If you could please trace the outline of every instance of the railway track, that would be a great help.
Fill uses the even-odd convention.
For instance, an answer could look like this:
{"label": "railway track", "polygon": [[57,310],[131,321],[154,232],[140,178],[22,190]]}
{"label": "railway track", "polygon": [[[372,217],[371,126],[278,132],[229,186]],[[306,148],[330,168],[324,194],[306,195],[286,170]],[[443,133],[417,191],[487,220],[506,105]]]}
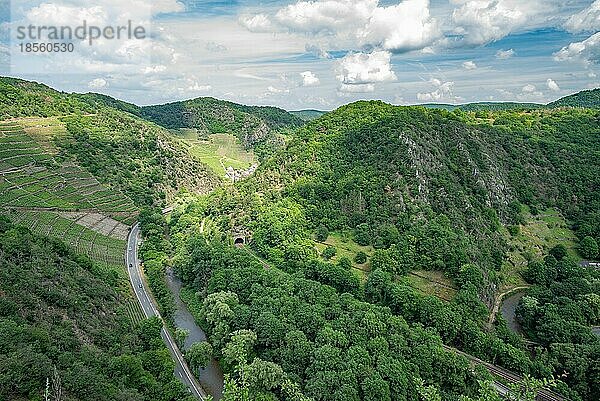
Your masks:
{"label": "railway track", "polygon": [[[443,345],[446,350],[463,356],[470,360],[473,363],[483,366],[495,377],[501,379],[506,382],[512,384],[521,382],[523,378],[517,374],[506,369],[484,361],[471,355],[449,346]],[[540,390],[536,397],[536,401],[568,401],[566,398],[545,388]],[[506,388],[504,382],[496,382],[495,384],[497,388]]]}

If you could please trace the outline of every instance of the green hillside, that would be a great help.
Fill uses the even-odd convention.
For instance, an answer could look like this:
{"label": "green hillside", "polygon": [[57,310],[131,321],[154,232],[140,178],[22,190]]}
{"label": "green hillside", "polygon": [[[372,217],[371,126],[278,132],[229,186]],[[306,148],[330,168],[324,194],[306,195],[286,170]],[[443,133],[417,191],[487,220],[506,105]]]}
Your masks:
{"label": "green hillside", "polygon": [[[357,399],[367,399],[360,374],[351,370],[361,344],[362,323],[346,317],[346,307],[365,310],[374,305],[389,307],[395,317],[431,328],[440,341],[515,371],[547,377],[570,368],[573,359],[550,350],[545,358],[530,357],[522,341],[507,330],[502,320],[488,332],[489,309],[500,289],[522,284],[530,265],[558,245],[565,246],[569,266],[578,266],[580,244],[586,236],[599,241],[600,133],[599,112],[588,109],[464,111],[429,110],[422,107],[397,107],[373,101],[352,103],[327,114],[297,130],[284,148],[262,164],[254,176],[231,187],[223,188],[175,213],[170,222],[175,267],[185,283],[205,300],[198,314],[208,328],[213,346],[224,351],[227,344],[222,330],[251,330],[257,337],[254,350],[259,357],[275,363],[296,380],[307,395],[328,400],[340,395],[328,383],[344,382],[351,371],[346,390]],[[306,298],[304,279],[312,283],[310,311],[301,316],[313,318],[319,308],[336,311],[313,325],[286,307]],[[572,376],[565,380],[587,401],[594,390],[584,377]],[[411,392],[378,366],[379,388]],[[240,252],[230,248],[231,234],[245,233],[250,242]],[[213,316],[225,303],[231,310],[224,327]],[[297,349],[297,341],[304,343],[304,364],[289,363]],[[367,346],[363,357],[372,360],[389,356]],[[321,295],[321,284],[346,300],[341,307],[332,295]],[[597,344],[586,336],[587,358],[591,358]],[[336,361],[333,366],[319,363],[323,354]],[[389,339],[379,331],[380,340],[390,345]],[[468,383],[461,383],[459,391],[469,391]],[[436,387],[448,392],[444,384],[433,381]],[[390,317],[378,317],[383,328]],[[292,339],[284,334],[299,331]],[[593,363],[586,361],[588,375]],[[359,301],[372,306],[353,305]],[[434,354],[424,358],[443,358]],[[561,391],[574,396],[563,386]]]}
{"label": "green hillside", "polygon": [[63,92],[56,91],[45,85],[37,83],[14,78],[0,77],[0,120],[4,120],[17,117],[23,117],[36,116],[45,117],[77,113],[84,114],[93,112],[95,109],[88,104],[81,101],[75,97]]}
{"label": "green hillside", "polygon": [[46,389],[65,400],[187,400],[187,393],[173,375],[174,364],[160,337],[161,322],[155,320],[133,321],[128,312],[130,305],[129,300],[105,282],[106,276],[88,259],[73,253],[61,242],[34,235],[24,229],[11,226],[7,220],[0,216],[0,252],[2,254],[0,276],[0,400],[41,400]]}
{"label": "green hillside", "polygon": [[[34,170],[39,175],[39,171],[64,166],[74,169],[83,167],[81,174],[91,174],[115,196],[124,199],[130,198],[138,207],[169,203],[181,192],[206,193],[219,184],[219,179],[202,163],[177,142],[167,131],[131,114],[138,107],[101,95],[89,94],[85,95],[60,93],[44,85],[8,78],[1,78],[0,85],[0,118],[8,120],[5,131],[14,131],[10,137],[1,142],[0,156],[9,170],[16,163]],[[115,203],[101,201],[100,205],[89,205],[90,199],[68,203],[72,196],[64,197],[58,193],[58,198],[53,204],[51,200],[33,201],[30,196],[17,206],[67,207],[87,209],[91,207],[111,210]],[[69,193],[75,192],[66,187],[85,181],[66,179],[64,185]],[[15,186],[7,196],[24,198],[15,192],[21,189]],[[19,132],[19,127],[34,131],[29,133]],[[44,121],[34,118],[55,116]],[[62,173],[54,174],[59,180]],[[19,141],[16,135],[23,136]]]}
{"label": "green hillside", "polygon": [[592,108],[596,108],[600,107],[600,89],[593,89],[584,91],[565,97],[553,102],[548,105],[550,107],[577,107]]}
{"label": "green hillside", "polygon": [[199,98],[191,100],[161,105],[143,107],[141,115],[145,118],[169,129],[190,128],[197,129],[201,135],[206,135],[223,133],[235,135],[248,149],[262,145],[273,146],[276,141],[276,134],[284,129],[297,127],[303,124],[303,120],[281,109],[273,107],[245,106],[212,98]]}
{"label": "green hillside", "polygon": [[[247,193],[263,192],[276,194],[266,198],[284,197],[299,205],[309,230],[324,225],[329,231],[350,229],[357,241],[383,250],[393,245],[402,254],[412,255],[394,265],[394,273],[401,274],[413,270],[442,270],[455,277],[465,263],[475,263],[493,283],[502,263],[506,248],[505,236],[500,229],[501,225],[522,224],[521,204],[539,208],[556,205],[576,227],[585,227],[579,234],[598,236],[599,225],[596,217],[599,162],[597,157],[598,131],[597,113],[592,111],[562,112],[487,112],[490,114],[452,113],[414,108],[395,107],[375,102],[362,102],[342,107],[298,131],[288,147],[262,166],[257,177],[240,187],[239,203],[253,207],[253,203],[242,198]],[[252,228],[251,211],[240,212],[234,224]],[[285,245],[276,245],[284,252]]]}

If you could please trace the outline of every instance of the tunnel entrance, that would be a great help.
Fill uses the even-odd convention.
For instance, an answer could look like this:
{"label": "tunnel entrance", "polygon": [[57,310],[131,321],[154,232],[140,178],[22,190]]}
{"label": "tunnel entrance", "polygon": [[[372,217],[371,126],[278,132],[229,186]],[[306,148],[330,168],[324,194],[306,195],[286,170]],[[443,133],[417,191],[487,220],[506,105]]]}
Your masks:
{"label": "tunnel entrance", "polygon": [[245,241],[244,237],[236,237],[234,240],[234,245],[238,247],[244,246],[245,245]]}

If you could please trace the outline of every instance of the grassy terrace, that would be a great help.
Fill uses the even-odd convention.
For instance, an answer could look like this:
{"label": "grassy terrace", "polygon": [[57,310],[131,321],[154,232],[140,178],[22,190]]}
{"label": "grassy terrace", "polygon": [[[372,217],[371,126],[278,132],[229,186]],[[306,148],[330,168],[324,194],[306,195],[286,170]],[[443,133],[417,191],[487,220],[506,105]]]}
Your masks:
{"label": "grassy terrace", "polygon": [[[350,232],[334,232],[330,234],[325,242],[315,242],[315,245],[320,255],[326,247],[330,246],[336,248],[336,255],[330,261],[334,263],[342,257],[346,257],[351,260],[354,272],[360,277],[364,283],[370,271],[370,259],[375,249],[371,246],[362,246],[350,239]],[[457,291],[456,287],[451,279],[447,278],[441,271],[428,271],[423,270],[411,272],[405,277],[400,277],[399,280],[425,294],[432,295],[444,300],[449,301],[453,298]],[[362,250],[367,256],[367,263],[359,264],[354,261],[355,255]]]}
{"label": "grassy terrace", "polygon": [[124,266],[123,256],[127,245],[124,240],[103,235],[74,221],[60,216],[60,211],[92,210],[127,224],[131,224],[136,218],[137,210],[131,200],[117,191],[104,187],[87,171],[72,163],[59,161],[54,157],[57,152],[52,143],[53,136],[59,134],[62,126],[57,118],[32,118],[0,123],[0,213],[5,214],[16,224],[27,227],[34,233],[59,239],[71,247],[78,253],[89,256],[95,267],[106,281],[130,298],[125,307],[125,312],[135,324],[143,318],[143,313],[133,295]]}

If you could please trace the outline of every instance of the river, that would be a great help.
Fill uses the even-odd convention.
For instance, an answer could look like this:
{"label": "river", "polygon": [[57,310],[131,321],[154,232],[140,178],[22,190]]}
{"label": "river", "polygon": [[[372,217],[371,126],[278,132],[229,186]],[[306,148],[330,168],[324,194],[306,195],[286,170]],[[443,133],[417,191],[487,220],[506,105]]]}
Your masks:
{"label": "river", "polygon": [[522,329],[516,318],[516,309],[521,299],[526,293],[525,291],[518,291],[504,298],[502,302],[501,309],[501,313],[503,317],[506,321],[509,328],[514,332],[521,334],[523,333]]}
{"label": "river", "polygon": [[[181,299],[179,294],[183,284],[180,279],[173,274],[172,271],[168,271],[166,278],[167,284],[174,296],[176,309],[174,316],[174,323],[177,328],[185,329],[189,331],[189,335],[186,340],[183,349],[188,350],[192,344],[196,342],[206,341],[206,336],[204,332],[195,322],[195,320]],[[219,400],[222,396],[224,379],[222,370],[216,360],[212,359],[210,365],[205,369],[200,369],[196,374],[200,383],[207,393],[213,396],[213,400]]]}
{"label": "river", "polygon": [[[522,297],[526,295],[526,291],[518,291],[503,299],[501,307],[501,312],[503,317],[506,321],[509,328],[514,332],[521,334],[523,334],[523,331],[521,327],[516,318],[516,309]],[[600,326],[592,326],[591,328],[592,332],[599,336],[600,336]]]}

